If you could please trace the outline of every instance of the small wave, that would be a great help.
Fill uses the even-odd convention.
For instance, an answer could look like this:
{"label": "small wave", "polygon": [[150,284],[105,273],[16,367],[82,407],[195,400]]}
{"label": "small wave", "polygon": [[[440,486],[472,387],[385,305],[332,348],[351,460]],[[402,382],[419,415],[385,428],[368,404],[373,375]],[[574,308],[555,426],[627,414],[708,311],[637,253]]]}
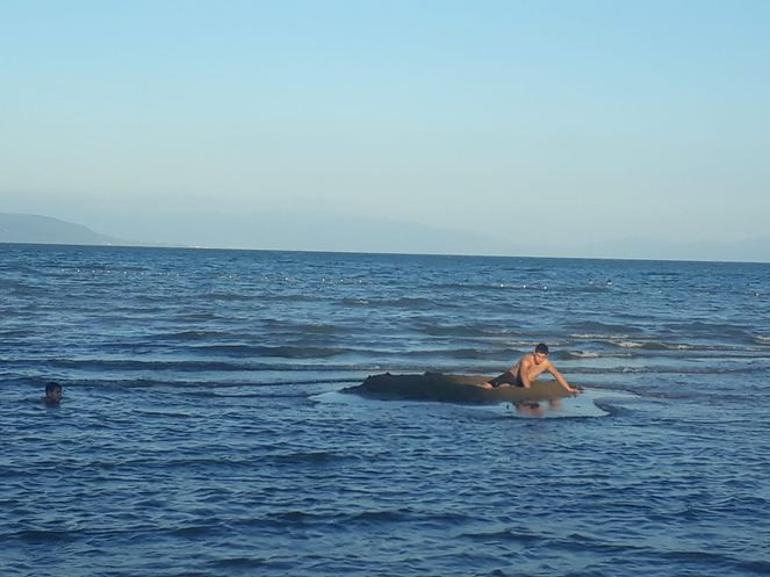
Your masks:
{"label": "small wave", "polygon": [[724,375],[751,374],[755,374],[758,368],[751,366],[732,366],[728,367],[718,366],[692,367],[670,366],[635,366],[621,365],[623,366],[605,367],[572,367],[568,370],[571,374],[594,375],[625,375],[629,374],[640,375]]}
{"label": "small wave", "polygon": [[606,323],[598,321],[581,321],[583,322],[567,323],[565,326],[579,334],[584,333],[590,335],[599,335],[601,336],[608,335],[612,338],[618,338],[622,335],[633,334],[638,334],[642,332],[640,328],[631,325],[621,324]]}
{"label": "small wave", "polygon": [[533,291],[539,291],[548,290],[548,286],[535,283],[515,283],[496,282],[487,284],[477,283],[440,283],[432,286],[433,288],[440,289],[458,290],[467,291],[491,291],[510,290]]}
{"label": "small wave", "polygon": [[[233,398],[242,399],[262,398],[260,399],[274,399],[278,398],[285,399],[302,399],[307,398],[310,393],[307,391],[302,391],[291,393],[276,393],[272,392],[260,393],[249,393],[227,394],[220,393],[216,391],[202,391],[200,392],[187,393],[189,397],[206,398],[229,399]],[[276,386],[274,385],[262,385],[265,386]]]}
{"label": "small wave", "polygon": [[576,351],[569,351],[565,353],[566,358],[571,359],[591,359],[598,358],[602,355],[596,352]]}
{"label": "small wave", "polygon": [[307,323],[309,324],[299,324],[294,326],[293,329],[298,330],[299,332],[324,335],[333,333],[338,332],[339,328],[333,325],[320,323],[313,324]]}
{"label": "small wave", "polygon": [[253,295],[246,295],[238,293],[210,293],[206,294],[202,294],[200,298],[207,301],[211,300],[215,301],[232,302],[257,300],[257,297]]}
{"label": "small wave", "polygon": [[348,349],[331,347],[291,346],[262,346],[240,345],[211,345],[195,347],[195,350],[218,355],[238,357],[274,357],[294,359],[328,358],[344,354]]}
{"label": "small wave", "polygon": [[664,343],[653,341],[648,341],[618,340],[612,340],[612,344],[624,349],[639,349],[657,351],[672,350],[685,351],[694,350],[698,348],[705,349],[709,349],[709,347],[697,347],[693,345],[682,343]]}
{"label": "small wave", "polygon": [[216,526],[217,525],[192,525],[183,527],[175,528],[169,532],[173,535],[189,538],[204,536],[209,535]]}
{"label": "small wave", "polygon": [[288,321],[285,319],[264,319],[264,325],[272,331],[278,331],[296,334],[306,334],[323,335],[335,333],[339,331],[338,327],[334,325],[326,323],[307,323],[292,321]]}
{"label": "small wave", "polygon": [[592,284],[584,286],[574,287],[571,292],[580,293],[601,293],[606,292],[612,288],[612,282],[602,284]]}
{"label": "small wave", "polygon": [[616,341],[613,343],[622,348],[643,348],[645,343],[641,343],[632,341]]}
{"label": "small wave", "polygon": [[411,358],[437,358],[460,359],[474,359],[504,361],[520,356],[521,352],[504,349],[498,349],[486,348],[482,349],[472,348],[462,348],[458,349],[430,349],[416,350],[405,353],[395,353],[399,356]]}
{"label": "small wave", "polygon": [[183,312],[177,315],[175,319],[187,322],[205,322],[223,320],[227,320],[225,317],[214,312]]}
{"label": "small wave", "polygon": [[416,328],[421,332],[433,336],[469,337],[488,336],[496,334],[487,327],[476,325],[443,325],[426,323],[424,324],[418,324]]}
{"label": "small wave", "polygon": [[226,570],[230,569],[237,570],[245,570],[263,567],[268,561],[261,557],[231,557],[223,559],[216,559],[209,562],[208,565],[212,567]]}
{"label": "small wave", "polygon": [[192,341],[212,339],[233,338],[233,334],[228,332],[220,331],[191,330],[165,334],[154,336],[158,339],[167,339],[187,341],[187,340]]}
{"label": "small wave", "polygon": [[77,537],[77,531],[74,532],[65,530],[35,530],[31,529],[18,532],[12,536],[29,543],[59,543],[63,541],[74,541]]}
{"label": "small wave", "polygon": [[151,418],[172,419],[186,419],[195,418],[194,414],[187,412],[183,412],[157,409],[155,410],[146,410],[138,409],[134,411],[138,415],[146,416]]}
{"label": "small wave", "polygon": [[273,522],[281,526],[284,526],[298,523],[321,522],[329,522],[335,519],[324,513],[316,513],[307,511],[295,510],[290,510],[281,512],[271,513],[267,515],[263,519],[259,521],[260,526],[265,521]]}
{"label": "small wave", "polygon": [[341,302],[347,306],[367,306],[371,303],[369,300],[360,298],[356,299],[350,298],[346,298]]}
{"label": "small wave", "polygon": [[316,302],[327,300],[326,297],[315,294],[263,294],[253,300],[263,301],[282,302],[291,303]]}
{"label": "small wave", "polygon": [[735,324],[699,321],[676,323],[668,323],[663,327],[677,335],[697,335],[703,338],[723,338],[727,337],[738,340],[742,342],[753,342],[753,336],[747,329],[747,327]]}
{"label": "small wave", "polygon": [[309,451],[305,452],[301,452],[282,454],[277,454],[267,457],[275,462],[286,463],[329,464],[351,459],[352,457],[328,451]]}
{"label": "small wave", "polygon": [[403,298],[391,299],[352,298],[345,298],[341,301],[345,306],[360,307],[394,308],[411,310],[414,309],[434,308],[435,304],[433,300],[423,297],[401,297]]}
{"label": "small wave", "polygon": [[[207,361],[163,361],[155,360],[151,361],[131,360],[84,359],[56,359],[48,361],[49,365],[57,368],[78,369],[95,371],[112,370],[143,371],[141,370],[164,371],[196,372],[203,371],[238,371],[253,368],[247,365]],[[40,361],[32,361],[38,363]]]}
{"label": "small wave", "polygon": [[[268,371],[275,372],[298,371],[330,372],[339,371],[376,371],[382,368],[379,364],[371,363],[325,365],[321,368],[316,364],[285,364],[252,362],[245,359],[237,362],[184,360],[164,361],[160,360],[92,359],[47,359],[43,361],[34,359],[17,359],[3,362],[7,366],[81,370],[96,373],[105,371],[128,372],[146,371],[192,373],[209,372],[236,372],[240,371],[255,372]],[[291,357],[299,361],[305,357]]]}
{"label": "small wave", "polygon": [[[6,329],[4,330],[0,330],[0,339],[21,339],[29,337],[33,337],[35,335],[35,331],[28,329]],[[6,313],[3,310],[0,314]]]}
{"label": "small wave", "polygon": [[394,522],[403,521],[412,513],[411,509],[405,509],[374,511],[364,511],[351,516],[349,520],[353,522],[362,521],[367,523]]}
{"label": "small wave", "polygon": [[470,532],[460,535],[463,537],[486,542],[493,541],[508,541],[519,542],[527,544],[534,543],[545,540],[544,535],[518,531],[510,529],[485,532]]}
{"label": "small wave", "polygon": [[611,341],[619,339],[627,339],[631,336],[627,334],[618,334],[598,333],[594,333],[588,332],[586,333],[575,333],[569,334],[570,338],[582,340]]}
{"label": "small wave", "polygon": [[763,345],[770,345],[770,336],[760,335],[758,335],[754,337],[754,341],[756,344]]}
{"label": "small wave", "polygon": [[[193,396],[228,397],[239,397],[262,396],[263,393],[254,392],[255,389],[274,389],[269,394],[273,395],[276,388],[286,388],[316,386],[341,385],[361,382],[365,376],[359,371],[355,371],[355,375],[347,377],[317,377],[310,379],[289,378],[278,380],[274,379],[246,381],[242,380],[221,382],[187,380],[131,379],[119,379],[69,380],[62,383],[67,387],[73,386],[82,387],[94,387],[102,389],[115,389],[119,390],[164,388],[177,389],[198,389],[188,390],[185,394]],[[20,377],[12,380],[4,379],[4,383],[37,386],[43,385],[45,381],[24,377]],[[313,373],[324,373],[326,369],[318,368],[313,368]],[[306,396],[306,391],[298,391],[295,396]],[[297,369],[290,369],[283,371],[292,375]],[[281,370],[271,369],[270,372],[281,372]]]}

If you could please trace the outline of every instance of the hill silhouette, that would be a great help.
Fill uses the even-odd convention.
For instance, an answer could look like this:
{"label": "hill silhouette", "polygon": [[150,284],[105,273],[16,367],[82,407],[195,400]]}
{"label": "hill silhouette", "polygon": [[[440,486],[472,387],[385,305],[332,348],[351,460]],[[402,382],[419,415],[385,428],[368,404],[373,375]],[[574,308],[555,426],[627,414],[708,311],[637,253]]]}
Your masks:
{"label": "hill silhouette", "polygon": [[58,244],[93,245],[126,245],[125,241],[96,232],[84,226],[45,216],[26,214],[16,214],[0,213],[0,243]]}

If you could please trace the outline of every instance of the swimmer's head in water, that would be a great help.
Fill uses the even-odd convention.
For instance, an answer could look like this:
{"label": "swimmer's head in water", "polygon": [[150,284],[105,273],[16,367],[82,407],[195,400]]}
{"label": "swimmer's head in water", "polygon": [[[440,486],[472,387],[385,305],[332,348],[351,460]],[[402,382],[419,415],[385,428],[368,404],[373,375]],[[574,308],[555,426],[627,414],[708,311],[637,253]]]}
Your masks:
{"label": "swimmer's head in water", "polygon": [[549,354],[549,350],[547,345],[543,343],[539,343],[535,348],[534,355],[534,359],[536,364],[540,364],[548,358]]}
{"label": "swimmer's head in water", "polygon": [[46,384],[45,391],[45,395],[44,399],[46,403],[54,404],[58,404],[60,402],[63,392],[61,384],[54,382],[50,382]]}

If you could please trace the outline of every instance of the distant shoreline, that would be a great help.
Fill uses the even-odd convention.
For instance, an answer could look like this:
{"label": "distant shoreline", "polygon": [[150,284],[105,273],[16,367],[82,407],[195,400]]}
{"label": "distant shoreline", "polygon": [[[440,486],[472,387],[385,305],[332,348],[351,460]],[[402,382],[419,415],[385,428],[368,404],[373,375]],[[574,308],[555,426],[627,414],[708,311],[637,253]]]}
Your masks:
{"label": "distant shoreline", "polygon": [[[216,234],[229,223],[219,220],[217,225],[198,235],[199,226],[176,231],[164,227],[162,231],[144,230],[138,222],[133,228],[142,231],[147,240],[138,239],[141,235],[127,227],[129,239],[103,234],[83,225],[48,216],[0,212],[0,243],[9,244],[175,248],[206,250],[233,250],[339,254],[429,255],[503,258],[531,258],[624,261],[770,263],[770,238],[724,242],[670,242],[632,238],[600,243],[576,242],[566,246],[550,244],[536,244],[537,239],[476,239],[472,234],[432,228],[414,224],[376,220],[350,222],[319,219],[304,220],[300,217],[279,221],[264,214],[255,221],[245,217],[231,224],[233,234]],[[315,231],[313,235],[299,239],[281,232],[294,229]],[[371,240],[372,229],[382,236],[386,231],[391,241]],[[256,229],[262,234],[251,234]],[[352,245],[361,249],[348,249]]]}
{"label": "distant shoreline", "polygon": [[711,264],[748,265],[770,265],[770,261],[730,260],[669,259],[651,258],[625,258],[603,257],[563,256],[498,255],[476,254],[425,253],[415,252],[378,252],[344,251],[280,249],[241,248],[229,247],[204,247],[177,245],[127,244],[98,244],[78,243],[10,242],[0,240],[0,245],[7,246],[60,248],[94,248],[107,249],[174,250],[220,252],[247,252],[291,254],[345,255],[358,256],[393,256],[416,257],[459,258],[480,258],[494,260],[523,260],[584,261],[629,262],[645,262]]}

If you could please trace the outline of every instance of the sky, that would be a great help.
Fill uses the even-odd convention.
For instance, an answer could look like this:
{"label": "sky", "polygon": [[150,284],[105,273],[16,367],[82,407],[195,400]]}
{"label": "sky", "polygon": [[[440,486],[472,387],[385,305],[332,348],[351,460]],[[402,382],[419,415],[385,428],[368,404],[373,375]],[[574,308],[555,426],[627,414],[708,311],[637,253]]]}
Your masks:
{"label": "sky", "polygon": [[608,256],[708,258],[725,246],[770,252],[770,161],[770,1],[493,1],[349,0],[216,1],[0,0],[0,212],[34,213],[66,219],[124,239],[195,245],[323,250]]}

